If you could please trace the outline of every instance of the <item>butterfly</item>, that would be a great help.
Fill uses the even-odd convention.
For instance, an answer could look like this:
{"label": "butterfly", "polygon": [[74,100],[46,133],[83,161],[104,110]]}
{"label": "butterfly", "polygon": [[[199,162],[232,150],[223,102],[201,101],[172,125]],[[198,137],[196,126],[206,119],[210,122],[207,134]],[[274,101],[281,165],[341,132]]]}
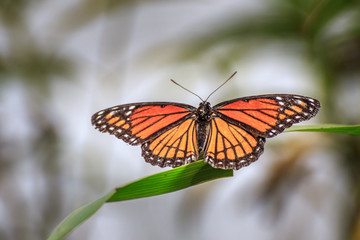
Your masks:
{"label": "butterfly", "polygon": [[266,138],[274,137],[293,124],[309,119],[316,115],[320,107],[320,102],[313,98],[298,95],[278,94],[261,95],[238,98],[222,102],[212,107],[207,100],[212,94],[234,76],[236,71],[232,76],[210,94],[205,101],[189,90],[185,89],[202,99],[198,108],[186,104],[169,102],[148,102],[125,104],[112,107],[99,111],[92,116],[92,124],[101,132],[107,132],[132,145],[141,145],[142,155],[146,162],[162,167],[176,167],[196,161],[201,157],[214,168],[229,169],[237,170],[257,160],[263,152]]}

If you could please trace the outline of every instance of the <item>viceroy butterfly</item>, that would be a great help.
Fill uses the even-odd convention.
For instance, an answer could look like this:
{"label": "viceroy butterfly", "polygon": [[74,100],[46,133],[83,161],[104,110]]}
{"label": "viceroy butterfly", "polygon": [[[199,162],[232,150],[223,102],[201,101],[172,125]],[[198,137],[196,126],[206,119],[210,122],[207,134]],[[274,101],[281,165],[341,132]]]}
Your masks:
{"label": "viceroy butterfly", "polygon": [[320,102],[312,98],[298,95],[280,94],[273,94],[244,97],[222,102],[212,107],[207,100],[212,94],[234,76],[236,71],[232,76],[210,94],[205,101],[198,96],[201,100],[198,108],[186,104],[166,102],[148,102],[119,105],[99,111],[92,116],[92,124],[101,132],[107,132],[132,145],[141,145],[142,155],[146,162],[163,167],[177,167],[198,160],[201,153],[205,162],[216,168],[237,170],[257,160],[263,152],[266,138],[274,137],[293,124],[309,119],[316,115],[320,107]]}

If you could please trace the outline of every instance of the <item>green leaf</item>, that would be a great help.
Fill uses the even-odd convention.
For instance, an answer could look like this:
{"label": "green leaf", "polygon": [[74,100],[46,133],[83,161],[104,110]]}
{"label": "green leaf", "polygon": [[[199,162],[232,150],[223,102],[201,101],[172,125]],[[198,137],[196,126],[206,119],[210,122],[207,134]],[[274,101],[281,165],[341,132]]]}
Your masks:
{"label": "green leaf", "polygon": [[52,232],[48,238],[48,240],[55,240],[62,239],[72,230],[92,215],[113,195],[115,191],[113,190],[108,194],[101,198],[89,204],[78,209],[73,212],[56,227]]}
{"label": "green leaf", "polygon": [[304,131],[319,132],[338,133],[354,135],[360,135],[360,125],[347,125],[327,124],[323,124],[319,125],[298,125],[294,126],[284,131],[288,132],[293,131]]}
{"label": "green leaf", "polygon": [[167,193],[175,191],[195,185],[200,183],[218,178],[233,176],[233,170],[229,170],[215,169],[208,164],[202,161],[196,161],[196,162],[150,176],[119,187],[114,194],[108,201],[109,202],[126,200],[130,199],[146,197]]}
{"label": "green leaf", "polygon": [[205,182],[219,178],[233,176],[233,170],[225,170],[212,168],[210,165],[202,161],[196,161],[196,162],[166,171],[149,176],[119,187],[103,197],[91,203],[76,210],[72,213],[55,228],[47,240],[55,240],[64,238],[68,233],[83,222],[92,215],[106,202],[112,202],[147,197],[172,192]]}

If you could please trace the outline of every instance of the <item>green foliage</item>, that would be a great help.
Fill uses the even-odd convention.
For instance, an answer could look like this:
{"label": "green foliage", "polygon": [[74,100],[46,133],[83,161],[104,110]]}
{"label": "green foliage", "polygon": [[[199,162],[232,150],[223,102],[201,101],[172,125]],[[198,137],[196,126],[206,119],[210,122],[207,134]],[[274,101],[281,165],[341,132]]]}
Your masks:
{"label": "green foliage", "polygon": [[171,192],[186,188],[200,183],[219,178],[226,177],[231,177],[234,171],[230,170],[214,169],[209,165],[202,161],[197,161],[197,162],[170,170],[149,176],[117,188],[115,192],[107,202],[119,201],[147,197]]}
{"label": "green foliage", "polygon": [[305,126],[301,125],[293,126],[285,131],[289,132],[292,131],[298,131],[317,132],[335,133],[339,133],[353,135],[360,135],[360,125],[348,125],[328,124],[323,124],[321,125],[309,125]]}
{"label": "green foliage", "polygon": [[56,227],[48,238],[48,240],[51,240],[62,239],[72,230],[83,222],[97,211],[114,193],[115,189],[108,194],[97,200],[89,204],[78,209],[73,212]]}

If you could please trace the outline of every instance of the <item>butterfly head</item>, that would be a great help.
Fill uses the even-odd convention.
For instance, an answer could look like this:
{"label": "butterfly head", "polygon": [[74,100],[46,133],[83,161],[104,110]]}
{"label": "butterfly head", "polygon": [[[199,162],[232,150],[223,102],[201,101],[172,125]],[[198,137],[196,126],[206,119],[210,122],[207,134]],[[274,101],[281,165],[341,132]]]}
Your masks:
{"label": "butterfly head", "polygon": [[211,115],[212,111],[210,103],[204,101],[200,103],[198,108],[197,111],[197,115],[198,119],[202,121],[206,121],[210,120]]}

